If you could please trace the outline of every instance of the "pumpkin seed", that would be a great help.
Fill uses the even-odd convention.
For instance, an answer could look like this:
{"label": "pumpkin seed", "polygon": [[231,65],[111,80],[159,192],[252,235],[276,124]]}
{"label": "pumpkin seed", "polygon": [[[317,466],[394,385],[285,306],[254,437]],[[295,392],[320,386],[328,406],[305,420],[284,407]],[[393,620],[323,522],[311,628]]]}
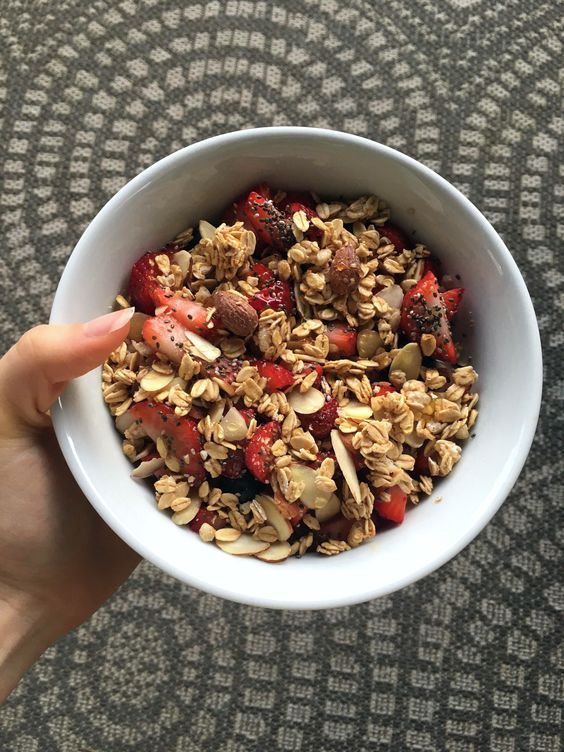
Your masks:
{"label": "pumpkin seed", "polygon": [[390,374],[394,371],[401,371],[406,375],[406,380],[417,379],[422,363],[422,356],[418,343],[408,343],[395,356],[390,365]]}
{"label": "pumpkin seed", "polygon": [[364,330],[359,333],[357,339],[357,350],[360,357],[368,359],[373,357],[378,349],[378,348],[383,346],[383,343],[379,333],[373,330]]}

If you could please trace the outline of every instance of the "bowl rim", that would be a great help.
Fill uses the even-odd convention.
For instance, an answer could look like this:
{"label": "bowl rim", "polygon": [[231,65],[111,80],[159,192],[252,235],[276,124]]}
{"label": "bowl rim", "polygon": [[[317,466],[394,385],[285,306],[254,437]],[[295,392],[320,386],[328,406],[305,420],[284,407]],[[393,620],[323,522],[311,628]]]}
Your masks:
{"label": "bowl rim", "polygon": [[541,341],[533,304],[518,266],[501,238],[487,219],[465,195],[435,171],[411,157],[393,148],[364,137],[335,130],[297,126],[273,126],[233,131],[208,138],[181,148],[155,162],[122,186],[97,213],[82,234],[69,257],[56,290],[50,316],[50,323],[68,323],[64,313],[66,281],[81,263],[90,237],[116,207],[133,196],[150,181],[165,173],[172,164],[185,156],[229,143],[283,136],[291,137],[322,138],[345,144],[360,146],[381,153],[436,183],[451,196],[461,210],[469,212],[494,245],[519,292],[526,319],[525,339],[528,348],[529,366],[533,379],[527,398],[528,410],[524,418],[526,428],[521,435],[519,445],[514,447],[513,462],[491,503],[462,533],[430,559],[427,564],[384,586],[377,581],[360,596],[356,593],[342,593],[317,601],[309,606],[279,598],[275,594],[239,596],[219,584],[208,582],[191,572],[180,569],[130,531],[127,525],[100,499],[97,491],[84,470],[67,425],[64,392],[52,408],[52,417],[55,433],[68,466],[85,496],[104,520],[130,547],[171,576],[197,588],[226,599],[254,606],[293,609],[317,609],[341,607],[371,600],[393,592],[415,582],[441,567],[464,549],[480,532],[496,513],[511,491],[525,464],[535,433],[540,411],[543,379]]}

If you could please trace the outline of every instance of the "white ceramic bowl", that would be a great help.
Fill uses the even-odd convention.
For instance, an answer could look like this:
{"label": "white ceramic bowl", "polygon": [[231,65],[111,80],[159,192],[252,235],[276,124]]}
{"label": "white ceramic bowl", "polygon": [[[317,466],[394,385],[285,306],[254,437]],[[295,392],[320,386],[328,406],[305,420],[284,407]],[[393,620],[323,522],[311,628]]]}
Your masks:
{"label": "white ceramic bowl", "polygon": [[53,411],[56,433],[69,466],[82,489],[101,516],[133,549],[168,573],[196,587],[228,599],[261,606],[306,609],[332,607],[369,600],[400,588],[435,570],[455,555],[479,533],[508,495],[527,457],[538,417],[541,391],[541,350],[535,315],[525,284],[507,248],[483,215],[448,182],[416,161],[388,147],[351,135],[319,129],[280,127],[230,133],[191,145],[157,162],[122,188],[95,217],[72,253],[56,293],[51,320],[56,323],[84,321],[108,311],[127,278],[132,264],[145,250],[156,248],[202,217],[213,220],[233,197],[262,179],[281,188],[310,189],[329,197],[376,193],[390,204],[393,220],[436,252],[450,273],[460,273],[475,324],[468,342],[480,379],[480,411],[475,438],[466,443],[460,463],[435,491],[444,498],[440,505],[429,498],[408,513],[403,525],[376,536],[374,541],[337,557],[308,556],[271,566],[252,558],[230,557],[186,529],[175,526],[166,514],[157,510],[150,488],[129,478],[131,466],[120,450],[120,439],[101,397],[99,369],[71,384]]}

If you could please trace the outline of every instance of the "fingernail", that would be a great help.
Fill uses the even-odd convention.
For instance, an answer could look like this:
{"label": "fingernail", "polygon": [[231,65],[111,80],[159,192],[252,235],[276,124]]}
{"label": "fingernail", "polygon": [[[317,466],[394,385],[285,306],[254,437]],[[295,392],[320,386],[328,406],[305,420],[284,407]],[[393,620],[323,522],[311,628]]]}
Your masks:
{"label": "fingernail", "polygon": [[135,310],[134,306],[130,308],[113,312],[103,315],[83,324],[84,334],[88,337],[97,337],[107,335],[125,326],[130,320]]}

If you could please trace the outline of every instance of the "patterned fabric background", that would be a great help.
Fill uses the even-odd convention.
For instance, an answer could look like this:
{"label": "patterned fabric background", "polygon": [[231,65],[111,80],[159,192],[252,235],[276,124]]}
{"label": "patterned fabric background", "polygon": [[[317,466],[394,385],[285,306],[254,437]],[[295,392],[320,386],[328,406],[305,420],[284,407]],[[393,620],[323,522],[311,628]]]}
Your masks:
{"label": "patterned fabric background", "polygon": [[529,461],[512,495],[487,529],[454,561],[413,587],[369,604],[323,613],[272,612],[232,604],[185,587],[146,563],[90,622],[54,646],[30,672],[0,712],[0,748],[8,752],[175,752],[271,750],[448,750],[454,752],[559,752],[564,701],[562,451],[562,345],[564,202],[563,4],[536,0],[325,0],[194,2],[99,0],[92,2],[4,0],[0,4],[3,187],[1,192],[0,333],[5,348],[27,327],[47,319],[56,283],[75,241],[104,202],[133,175],[171,150],[214,134],[258,125],[297,124],[335,128],[371,137],[411,154],[452,181],[486,213],[513,252],[534,298],[544,345],[546,380],[542,419]]}

